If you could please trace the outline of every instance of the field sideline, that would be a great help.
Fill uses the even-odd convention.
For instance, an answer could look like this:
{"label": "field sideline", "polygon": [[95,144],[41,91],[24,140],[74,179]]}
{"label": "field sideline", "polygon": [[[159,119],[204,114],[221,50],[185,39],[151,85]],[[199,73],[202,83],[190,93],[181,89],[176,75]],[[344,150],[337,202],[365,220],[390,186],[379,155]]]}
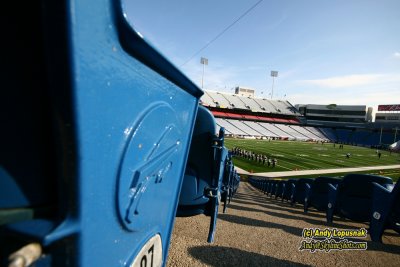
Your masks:
{"label": "field sideline", "polygon": [[[387,151],[379,150],[381,157],[379,158],[376,149],[362,147],[356,146],[344,145],[343,149],[340,149],[338,144],[326,143],[323,144],[319,143],[292,141],[278,141],[256,140],[225,138],[225,146],[230,149],[237,147],[259,154],[266,155],[270,158],[277,158],[277,164],[274,168],[239,156],[234,156],[234,164],[239,167],[249,172],[257,173],[291,171],[312,170],[327,169],[350,168],[360,167],[393,165],[400,164],[400,155],[396,153],[391,153]],[[393,175],[387,175],[397,178],[400,174],[400,170],[396,169],[391,171],[384,172]],[[350,158],[346,157],[346,153],[350,153]],[[376,172],[373,171],[365,173],[372,173],[376,174]]]}

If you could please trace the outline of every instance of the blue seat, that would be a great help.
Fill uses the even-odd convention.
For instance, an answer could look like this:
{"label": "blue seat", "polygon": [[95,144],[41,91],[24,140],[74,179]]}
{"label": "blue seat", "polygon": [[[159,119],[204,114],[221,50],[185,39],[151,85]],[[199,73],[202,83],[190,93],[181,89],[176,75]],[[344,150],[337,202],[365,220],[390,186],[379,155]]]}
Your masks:
{"label": "blue seat", "polygon": [[369,233],[373,241],[382,242],[382,236],[385,229],[392,229],[399,233],[400,233],[400,183],[397,181],[393,189],[385,187],[377,183],[374,183],[373,192],[373,196],[371,216],[370,223]]}
{"label": "blue seat", "polygon": [[[73,1],[49,1],[45,0],[23,3],[10,2],[1,12],[6,18],[3,33],[8,39],[1,44],[2,88],[0,93],[2,129],[0,133],[0,217],[3,225],[0,234],[0,263],[7,261],[8,256],[21,245],[31,242],[39,242],[46,252],[32,265],[41,266],[40,261],[52,261],[47,266],[133,266],[147,257],[154,257],[154,264],[165,264],[180,191],[182,183],[199,101],[202,91],[150,45],[132,28],[120,1],[103,0]],[[16,216],[10,211],[27,211]]]}
{"label": "blue seat", "polygon": [[268,187],[269,183],[267,179],[263,179],[262,181],[261,190],[264,194],[266,194]]}
{"label": "blue seat", "polygon": [[292,197],[293,189],[293,184],[295,183],[296,179],[289,179],[285,181],[283,185],[282,199],[282,203],[285,200],[290,201]]}
{"label": "blue seat", "polygon": [[392,179],[388,177],[377,176],[364,174],[347,174],[337,188],[331,184],[329,184],[328,200],[328,208],[326,214],[327,218],[327,222],[332,222],[334,214],[347,218],[354,221],[365,222],[370,220],[372,205],[373,182],[377,183],[385,187],[391,187],[393,183]]}
{"label": "blue seat", "polygon": [[248,182],[253,186],[255,186],[255,183],[254,178],[250,177],[249,176]]}
{"label": "blue seat", "polygon": [[262,183],[261,191],[265,194],[267,194],[267,193],[269,186],[269,180],[265,179],[264,179]]}
{"label": "blue seat", "polygon": [[225,167],[225,171],[224,175],[222,200],[224,203],[224,207],[223,211],[225,214],[226,210],[227,204],[229,204],[234,195],[237,191],[240,181],[240,177],[237,173],[234,167],[234,166],[231,153],[228,153],[228,156],[227,161]]}
{"label": "blue seat", "polygon": [[236,170],[234,170],[234,178],[232,184],[233,182],[233,190],[231,192],[231,197],[229,198],[229,202],[230,202],[235,193],[236,193],[239,186],[240,182],[241,179],[239,174],[238,174]]}
{"label": "blue seat", "polygon": [[276,200],[279,196],[282,200],[283,198],[284,185],[285,181],[280,180],[279,182],[278,180],[275,186],[275,198]]}
{"label": "blue seat", "polygon": [[226,211],[227,205],[232,194],[233,188],[234,170],[234,166],[232,160],[232,156],[230,152],[228,152],[228,154],[226,162],[225,169],[223,177],[222,186],[221,200],[224,204],[223,209],[223,213],[227,212]]}
{"label": "blue seat", "polygon": [[257,189],[263,192],[264,192],[265,189],[266,191],[267,181],[265,179],[257,178],[249,178],[249,180],[250,184],[256,188]]}
{"label": "blue seat", "polygon": [[327,177],[317,177],[312,184],[306,183],[306,189],[304,205],[304,212],[308,211],[309,207],[313,207],[320,211],[327,211],[328,200],[329,184],[332,184],[335,188],[341,180],[337,178]]}
{"label": "blue seat", "polygon": [[306,196],[306,193],[308,189],[308,185],[312,185],[314,181],[314,179],[306,178],[299,178],[301,179],[297,179],[292,185],[292,193],[291,200],[290,202],[292,206],[296,203],[303,204],[304,204]]}
{"label": "blue seat", "polygon": [[238,189],[240,182],[240,176],[237,172],[234,167],[233,168],[232,173],[233,171],[231,182],[231,186],[232,190],[230,190],[230,194],[228,203],[230,203],[231,200],[236,193]]}
{"label": "blue seat", "polygon": [[276,191],[277,181],[275,180],[270,180],[268,181],[269,185],[267,191],[267,196],[270,196],[271,197],[275,195]]}
{"label": "blue seat", "polygon": [[208,238],[208,242],[212,242],[214,238],[215,228],[218,211],[218,206],[220,201],[225,168],[228,157],[228,151],[224,145],[224,128],[220,128],[219,136],[215,136],[216,127],[215,119],[209,110],[202,106],[199,107],[188,160],[179,200],[177,216],[192,216],[200,214],[204,214],[211,217],[211,224]]}

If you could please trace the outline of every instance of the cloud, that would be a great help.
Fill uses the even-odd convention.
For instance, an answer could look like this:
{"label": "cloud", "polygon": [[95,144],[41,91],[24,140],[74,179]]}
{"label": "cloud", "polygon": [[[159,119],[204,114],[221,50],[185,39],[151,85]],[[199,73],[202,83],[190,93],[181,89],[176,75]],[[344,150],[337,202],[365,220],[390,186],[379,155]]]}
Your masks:
{"label": "cloud", "polygon": [[376,108],[379,104],[398,104],[397,96],[400,89],[400,74],[395,73],[379,74],[360,74],[337,76],[322,79],[302,80],[291,83],[288,100],[293,104],[329,104],[334,103],[340,105],[365,105]]}
{"label": "cloud", "polygon": [[393,55],[395,58],[400,59],[400,52],[395,52]]}
{"label": "cloud", "polygon": [[[298,83],[289,91],[289,101],[293,104],[329,104],[333,103],[341,105],[366,105],[369,107],[375,107],[381,104],[397,104],[398,101],[397,96],[400,89],[400,74],[371,74],[369,75],[352,75],[340,77],[336,77],[318,80],[308,80],[314,83],[307,83],[308,82]],[[330,82],[329,87],[326,84],[328,80]],[[313,84],[316,86],[311,86]]]}
{"label": "cloud", "polygon": [[313,85],[321,87],[330,88],[338,88],[351,87],[367,85],[381,81],[388,75],[378,74],[357,74],[353,75],[339,76],[328,78],[322,79],[306,80],[302,80],[298,82],[305,84]]}
{"label": "cloud", "polygon": [[341,90],[337,92],[331,92],[320,94],[312,94],[308,92],[306,93],[302,92],[292,93],[288,100],[293,104],[317,104],[326,105],[334,103],[340,105],[365,105],[368,107],[376,107],[381,104],[398,104],[394,99],[398,88],[384,88],[382,91],[366,90],[362,93],[358,94],[347,90]]}

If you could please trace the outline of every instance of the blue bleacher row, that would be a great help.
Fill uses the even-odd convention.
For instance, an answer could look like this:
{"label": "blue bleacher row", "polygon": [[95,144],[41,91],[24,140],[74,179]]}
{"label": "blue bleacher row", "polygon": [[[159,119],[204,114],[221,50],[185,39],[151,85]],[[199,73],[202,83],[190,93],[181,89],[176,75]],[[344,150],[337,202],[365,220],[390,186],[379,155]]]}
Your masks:
{"label": "blue bleacher row", "polygon": [[74,267],[79,266],[165,266],[175,217],[203,214],[211,217],[208,241],[213,242],[219,205],[223,204],[224,211],[239,186],[240,178],[234,168],[231,155],[224,145],[224,129],[220,128],[218,134],[215,120],[212,114],[198,103],[203,92],[145,40],[131,25],[123,1],[113,0],[62,1],[40,0],[21,3],[11,1],[4,4],[0,12],[6,41],[1,43],[1,79],[4,90],[0,91],[0,122],[0,266]]}
{"label": "blue bleacher row", "polygon": [[367,146],[376,146],[382,144],[391,144],[398,140],[398,138],[394,130],[386,131],[385,130],[381,133],[380,129],[350,129],[328,128],[319,128],[322,133],[328,137],[330,141],[337,142],[347,144],[353,144]]}
{"label": "blue bleacher row", "polygon": [[221,93],[219,92],[205,91],[205,94],[201,97],[200,102],[203,106],[239,110],[256,112],[289,115],[294,115],[299,116],[300,114],[296,108],[291,104],[287,101],[277,100],[270,100],[263,98],[250,97],[246,97],[234,94]]}
{"label": "blue bleacher row", "polygon": [[287,201],[293,206],[297,203],[304,205],[304,212],[307,213],[310,208],[325,212],[327,223],[333,223],[334,215],[346,218],[358,222],[369,222],[369,232],[372,241],[382,242],[382,236],[385,229],[392,229],[400,233],[400,183],[393,184],[392,178],[387,177],[363,174],[348,174],[342,179],[327,177],[319,177],[314,179],[308,178],[280,180],[273,180],[258,178],[249,178],[249,183],[265,194],[276,199],[280,198],[282,202]]}

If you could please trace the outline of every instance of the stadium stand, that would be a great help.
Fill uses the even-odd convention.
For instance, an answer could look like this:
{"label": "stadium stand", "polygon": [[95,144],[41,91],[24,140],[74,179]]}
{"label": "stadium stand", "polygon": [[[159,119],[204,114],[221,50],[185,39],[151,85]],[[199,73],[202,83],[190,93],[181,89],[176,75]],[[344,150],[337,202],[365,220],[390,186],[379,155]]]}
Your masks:
{"label": "stadium stand", "polygon": [[262,106],[257,103],[254,99],[255,98],[245,97],[238,97],[242,100],[240,101],[243,101],[247,108],[253,112],[267,112],[265,107]]}
{"label": "stadium stand", "polygon": [[261,126],[265,128],[269,131],[274,133],[280,137],[286,139],[294,139],[294,137],[286,132],[282,130],[274,124],[260,123]]}
{"label": "stadium stand", "polygon": [[354,132],[352,130],[348,129],[335,129],[332,131],[334,131],[338,141],[344,143],[351,143],[350,141],[352,140],[352,136]]}
{"label": "stadium stand", "polygon": [[262,98],[254,98],[254,101],[257,102],[260,107],[268,113],[277,113],[277,109],[269,100]]}
{"label": "stadium stand", "polygon": [[293,106],[292,107],[288,101],[276,100],[278,101],[273,102],[278,112],[283,114],[294,115],[300,115],[300,114]]}
{"label": "stadium stand", "polygon": [[[381,124],[369,123],[371,109],[364,106],[344,106],[332,104],[328,105],[299,105],[300,112],[288,101],[278,100],[270,100],[262,98],[210,91],[206,91],[200,101],[205,106],[210,109],[217,119],[218,127],[226,127],[226,134],[239,137],[269,138],[289,140],[331,142],[344,144],[386,148],[396,140],[396,134],[399,127],[395,124],[386,122]],[[381,108],[392,109],[398,105],[381,106]]]}
{"label": "stadium stand", "polygon": [[260,123],[252,121],[243,121],[243,123],[247,125],[253,129],[260,133],[264,136],[267,137],[271,137],[275,138],[279,137],[278,135],[261,126]]}
{"label": "stadium stand", "polygon": [[275,127],[279,128],[281,130],[289,135],[294,137],[297,140],[305,141],[310,139],[308,137],[300,133],[287,125],[281,124],[275,124]]}
{"label": "stadium stand", "polygon": [[227,95],[227,98],[228,100],[235,109],[241,109],[245,110],[248,109],[243,101],[240,96],[232,95]]}
{"label": "stadium stand", "polygon": [[297,111],[295,107],[291,105],[288,101],[276,100],[270,100],[258,98],[239,96],[240,95],[231,94],[209,91],[205,91],[205,93],[200,100],[202,105],[209,107],[215,107],[223,109],[232,109],[245,110],[255,112],[266,113],[301,116],[301,114]]}
{"label": "stadium stand", "polygon": [[202,106],[212,107],[216,107],[216,105],[213,99],[212,99],[207,91],[206,90],[200,100],[200,104],[204,105]]}
{"label": "stadium stand", "polygon": [[216,106],[217,107],[221,108],[225,108],[230,109],[228,108],[233,108],[229,101],[223,96],[223,94],[216,92],[208,92],[208,94],[213,101]]}
{"label": "stadium stand", "polygon": [[326,128],[318,127],[320,128],[312,127],[307,127],[305,128],[309,130],[313,133],[317,135],[322,138],[324,137],[329,140],[334,142],[339,140],[338,139],[336,136],[336,135],[331,128]]}
{"label": "stadium stand", "polygon": [[311,140],[322,141],[329,140],[326,138],[322,138],[319,136],[310,131],[307,130],[306,127],[295,125],[290,125],[287,127],[289,127],[301,134],[307,138],[307,140]]}
{"label": "stadium stand", "polygon": [[216,122],[219,127],[224,127],[227,134],[228,133],[229,133],[233,135],[244,136],[248,136],[249,134],[236,127],[227,120],[220,118],[216,118]]}
{"label": "stadium stand", "polygon": [[253,136],[263,136],[263,134],[255,130],[243,122],[238,120],[226,120],[230,123],[239,129],[240,129],[248,134],[248,135]]}

